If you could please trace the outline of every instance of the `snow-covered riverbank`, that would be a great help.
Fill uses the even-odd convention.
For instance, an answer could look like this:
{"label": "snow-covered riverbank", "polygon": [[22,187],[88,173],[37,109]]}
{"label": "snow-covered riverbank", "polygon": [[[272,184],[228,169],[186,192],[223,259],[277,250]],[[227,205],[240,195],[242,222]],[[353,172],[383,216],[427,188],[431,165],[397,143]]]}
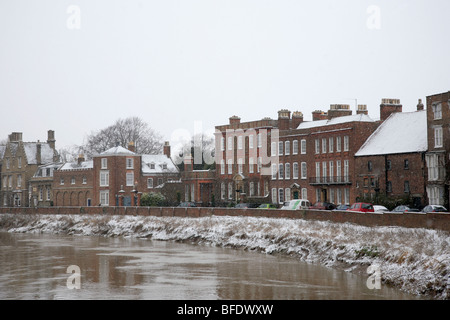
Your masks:
{"label": "snow-covered riverbank", "polygon": [[41,215],[1,214],[0,219],[0,229],[12,232],[24,232],[112,236],[128,236],[158,240],[182,241],[259,251],[269,254],[285,254],[292,255],[304,261],[330,267],[343,268],[348,271],[366,273],[369,266],[379,266],[382,284],[392,285],[410,293],[430,296],[436,299],[450,299],[450,234],[439,230],[413,229],[398,227],[366,227],[345,223],[336,223],[295,219],[244,217],[221,217],[215,216],[200,218],[137,216],[73,215]]}

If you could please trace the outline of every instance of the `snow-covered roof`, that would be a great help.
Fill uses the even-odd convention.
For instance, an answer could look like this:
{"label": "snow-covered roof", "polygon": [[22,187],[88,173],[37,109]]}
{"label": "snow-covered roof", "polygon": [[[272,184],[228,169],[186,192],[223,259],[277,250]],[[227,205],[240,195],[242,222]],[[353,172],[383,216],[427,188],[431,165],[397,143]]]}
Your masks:
{"label": "snow-covered roof", "polygon": [[142,158],[141,165],[143,174],[147,174],[170,173],[178,173],[179,171],[178,167],[176,166],[170,158],[163,154],[161,155],[153,155],[145,154],[141,156]]}
{"label": "snow-covered roof", "polygon": [[115,146],[99,154],[98,156],[115,155],[124,155],[128,154],[131,155],[135,155],[136,153],[129,150],[121,146]]}
{"label": "snow-covered roof", "polygon": [[6,146],[1,145],[0,148],[0,160],[2,160],[6,149]]}
{"label": "snow-covered roof", "polygon": [[426,111],[416,111],[414,112],[400,112],[391,114],[372,134],[361,147],[355,156],[362,156],[404,153],[421,152],[427,151],[427,124]]}
{"label": "snow-covered roof", "polygon": [[[38,164],[37,157],[37,143],[35,142],[24,142],[23,145],[24,150],[26,155],[28,164]],[[54,149],[52,149],[48,143],[40,143],[41,147],[41,163],[43,164],[53,162],[54,153],[55,153]]]}
{"label": "snow-covered roof", "polygon": [[86,160],[88,161],[83,161],[80,163],[77,162],[79,161],[71,162],[67,162],[62,165],[62,166],[58,169],[63,171],[68,170],[73,170],[92,169],[93,167],[93,160]]}
{"label": "snow-covered roof", "polygon": [[356,122],[376,122],[372,118],[365,114],[355,114],[357,115],[352,115],[346,116],[336,117],[329,120],[320,120],[305,122],[300,123],[297,129],[306,129],[318,127],[323,126],[333,125],[345,123]]}

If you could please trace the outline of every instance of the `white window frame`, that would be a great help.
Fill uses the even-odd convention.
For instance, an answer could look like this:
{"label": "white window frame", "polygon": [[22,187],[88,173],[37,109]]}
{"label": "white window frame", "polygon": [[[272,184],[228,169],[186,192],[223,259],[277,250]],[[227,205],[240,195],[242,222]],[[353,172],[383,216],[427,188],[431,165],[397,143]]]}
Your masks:
{"label": "white window frame", "polygon": [[102,187],[110,186],[109,185],[109,170],[101,170],[100,173],[99,185]]}
{"label": "white window frame", "polygon": [[285,163],[285,179],[288,180],[290,179],[291,173],[291,168],[290,163]]}
{"label": "white window frame", "polygon": [[154,186],[153,182],[153,178],[147,178],[147,187],[148,189],[152,189]]}
{"label": "white window frame", "polygon": [[133,169],[134,167],[134,162],[133,160],[135,159],[131,158],[126,158],[126,169]]}
{"label": "white window frame", "polygon": [[134,186],[134,172],[127,172],[126,175],[126,186]]}
{"label": "white window frame", "polygon": [[349,136],[347,135],[348,136],[344,136],[344,152],[350,151],[349,150]]}
{"label": "white window frame", "polygon": [[249,148],[252,149],[254,148],[254,139],[253,135],[249,135],[248,137],[249,141]]}
{"label": "white window frame", "polygon": [[435,127],[434,130],[434,146],[435,148],[439,148],[443,146],[443,132],[442,127]]}
{"label": "white window frame", "polygon": [[322,138],[322,154],[328,153],[327,152],[327,140],[326,138]]}
{"label": "white window frame", "polygon": [[285,155],[290,155],[290,141],[285,141],[285,151],[284,149]]}
{"label": "white window frame", "polygon": [[294,162],[293,165],[293,179],[298,179],[299,175],[299,169],[298,162]]}
{"label": "white window frame", "polygon": [[109,206],[109,190],[100,190],[100,205],[103,206]]}
{"label": "white window frame", "polygon": [[297,155],[299,150],[298,140],[293,140],[292,153],[293,155]]}
{"label": "white window frame", "polygon": [[341,138],[342,137],[338,136],[336,138],[336,152],[341,152]]}
{"label": "white window frame", "polygon": [[307,153],[306,148],[306,139],[302,139],[301,142],[300,151],[301,149],[300,153],[302,154],[306,154]]}
{"label": "white window frame", "polygon": [[109,159],[105,158],[101,158],[101,169],[107,169],[107,163],[108,161],[107,160]]}
{"label": "white window frame", "polygon": [[301,179],[307,179],[307,164],[306,162],[302,162],[301,165]]}

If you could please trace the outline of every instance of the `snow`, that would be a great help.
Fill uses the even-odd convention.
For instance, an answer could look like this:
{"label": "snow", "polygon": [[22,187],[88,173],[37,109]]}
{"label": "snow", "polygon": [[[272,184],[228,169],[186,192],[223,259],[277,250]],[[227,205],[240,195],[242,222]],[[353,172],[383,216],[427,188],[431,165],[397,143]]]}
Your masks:
{"label": "snow", "polygon": [[134,237],[158,240],[184,241],[200,244],[253,250],[268,254],[286,254],[307,262],[335,268],[342,268],[349,272],[361,272],[365,274],[369,265],[378,265],[380,269],[382,283],[392,285],[410,293],[429,296],[435,299],[449,299],[450,251],[450,234],[444,231],[419,228],[387,227],[367,227],[346,223],[281,218],[213,216],[198,218],[139,216],[84,215],[40,215],[2,214],[0,218],[0,228],[12,232],[54,233],[91,236],[96,235],[112,237]]}
{"label": "snow", "polygon": [[374,120],[367,115],[363,114],[356,114],[358,115],[353,115],[337,117],[333,118],[329,120],[320,120],[305,122],[300,123],[297,129],[306,129],[324,126],[340,124],[346,123],[357,122],[374,122]]}
{"label": "snow", "polygon": [[354,156],[365,156],[404,153],[423,152],[427,151],[427,124],[426,111],[414,111],[416,112],[394,113],[389,116],[366,141]]}
{"label": "snow", "polygon": [[80,163],[77,162],[79,161],[73,162],[67,162],[62,165],[59,169],[60,171],[69,170],[91,169],[93,168],[93,160],[86,160],[88,161],[83,161]]}
{"label": "snow", "polygon": [[[168,173],[177,173],[178,169],[170,158],[165,155],[156,155],[144,154],[142,157],[141,163],[142,174]],[[151,167],[151,164],[154,164],[154,168]],[[166,165],[166,169],[164,169],[164,165]]]}
{"label": "snow", "polygon": [[[26,155],[28,165],[29,164],[38,164],[37,159],[37,143],[35,142],[24,142],[23,145],[24,150]],[[48,143],[40,143],[41,147],[41,162],[39,163],[48,163],[53,162],[54,151],[50,146]]]}
{"label": "snow", "polygon": [[137,154],[121,146],[115,146],[117,147],[113,147],[99,154],[98,156],[102,156],[117,155],[121,155],[126,154],[130,155],[134,155]]}

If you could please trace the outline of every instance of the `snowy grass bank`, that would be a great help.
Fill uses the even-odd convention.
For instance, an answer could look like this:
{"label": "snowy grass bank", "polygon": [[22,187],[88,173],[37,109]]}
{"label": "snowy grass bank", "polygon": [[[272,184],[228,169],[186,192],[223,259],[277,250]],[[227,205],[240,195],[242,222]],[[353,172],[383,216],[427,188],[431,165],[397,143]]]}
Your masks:
{"label": "snowy grass bank", "polygon": [[0,214],[0,229],[15,232],[47,233],[77,235],[128,236],[158,240],[168,240],[189,242],[259,251],[269,254],[279,253],[291,255],[307,262],[337,268],[343,268],[348,271],[366,273],[368,266],[377,265],[380,269],[382,283],[391,285],[413,294],[430,296],[436,299],[450,299],[450,234],[444,231],[424,229],[412,229],[400,227],[367,227],[346,223],[337,223],[296,219],[252,217],[222,217],[216,216],[196,218],[138,216],[72,215],[38,215]]}

